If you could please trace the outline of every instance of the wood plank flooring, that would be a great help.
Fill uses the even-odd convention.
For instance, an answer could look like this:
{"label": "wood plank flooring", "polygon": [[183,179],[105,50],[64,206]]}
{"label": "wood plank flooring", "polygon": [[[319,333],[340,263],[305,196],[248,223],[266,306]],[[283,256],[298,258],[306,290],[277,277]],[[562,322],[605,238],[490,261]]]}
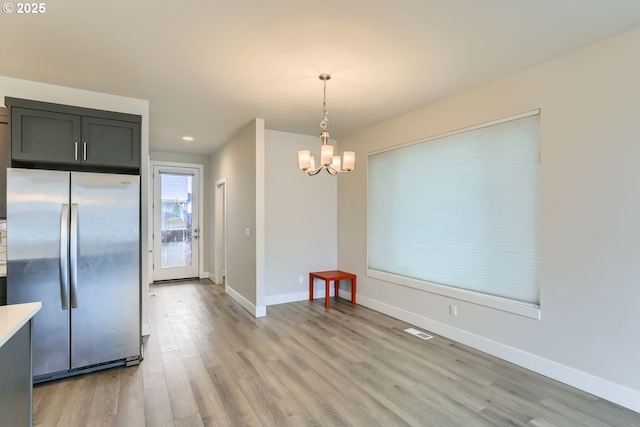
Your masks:
{"label": "wood plank flooring", "polygon": [[201,280],[152,285],[151,292],[157,295],[151,298],[152,334],[145,341],[145,360],[137,367],[112,369],[34,386],[34,426],[177,426],[531,426],[540,427],[559,426],[640,426],[639,414],[439,336],[425,341],[402,331],[411,325],[340,299],[331,302],[331,310],[325,310],[323,299],[268,307],[268,317],[255,319],[225,294],[223,287]]}

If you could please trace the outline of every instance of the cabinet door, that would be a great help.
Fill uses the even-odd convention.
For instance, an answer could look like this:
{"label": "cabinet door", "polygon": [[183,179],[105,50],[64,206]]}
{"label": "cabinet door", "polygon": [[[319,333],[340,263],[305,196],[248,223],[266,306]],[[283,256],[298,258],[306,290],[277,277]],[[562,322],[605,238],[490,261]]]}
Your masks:
{"label": "cabinet door", "polygon": [[81,117],[69,114],[12,107],[11,112],[11,133],[12,159],[17,160],[56,163],[80,163],[78,152],[81,133]]}
{"label": "cabinet door", "polygon": [[91,117],[82,117],[82,158],[84,164],[138,168],[140,163],[140,127],[138,123]]}

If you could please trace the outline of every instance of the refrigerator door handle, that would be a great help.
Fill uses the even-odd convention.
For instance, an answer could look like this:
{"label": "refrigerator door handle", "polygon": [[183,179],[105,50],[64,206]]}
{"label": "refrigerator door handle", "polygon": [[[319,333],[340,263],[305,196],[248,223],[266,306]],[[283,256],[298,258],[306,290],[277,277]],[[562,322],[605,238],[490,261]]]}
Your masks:
{"label": "refrigerator door handle", "polygon": [[68,204],[62,204],[61,207],[60,234],[60,286],[61,306],[62,310],[68,310],[69,286],[68,249],[68,232],[69,208]]}
{"label": "refrigerator door handle", "polygon": [[77,285],[77,274],[78,236],[77,230],[78,204],[71,204],[70,236],[70,264],[71,286],[71,308],[78,308]]}

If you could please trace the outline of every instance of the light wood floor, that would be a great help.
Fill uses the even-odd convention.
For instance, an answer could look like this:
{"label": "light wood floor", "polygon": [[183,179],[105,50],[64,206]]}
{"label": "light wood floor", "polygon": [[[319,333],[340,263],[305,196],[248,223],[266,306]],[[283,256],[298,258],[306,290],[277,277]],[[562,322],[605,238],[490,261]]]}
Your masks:
{"label": "light wood floor", "polygon": [[152,334],[145,341],[145,359],[138,367],[118,368],[34,386],[34,425],[39,426],[296,426],[519,426],[640,426],[640,415],[593,396],[438,336],[426,341],[403,332],[410,325],[343,300],[332,301],[331,310],[324,310],[324,299],[268,307],[268,317],[255,319],[225,294],[222,287],[205,280],[155,285],[150,288],[157,296],[151,298]]}

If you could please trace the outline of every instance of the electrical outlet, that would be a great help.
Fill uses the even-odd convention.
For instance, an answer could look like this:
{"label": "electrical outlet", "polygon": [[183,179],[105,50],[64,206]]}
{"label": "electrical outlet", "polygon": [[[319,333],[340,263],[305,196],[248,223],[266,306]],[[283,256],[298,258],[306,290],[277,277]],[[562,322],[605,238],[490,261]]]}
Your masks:
{"label": "electrical outlet", "polygon": [[457,305],[451,304],[450,305],[450,315],[454,317],[457,317],[458,313]]}
{"label": "electrical outlet", "polygon": [[299,276],[299,284],[303,285],[302,284],[304,283],[304,279],[303,276]]}
{"label": "electrical outlet", "polygon": [[250,228],[246,228],[245,231],[245,236],[248,237],[252,234],[251,233]]}

